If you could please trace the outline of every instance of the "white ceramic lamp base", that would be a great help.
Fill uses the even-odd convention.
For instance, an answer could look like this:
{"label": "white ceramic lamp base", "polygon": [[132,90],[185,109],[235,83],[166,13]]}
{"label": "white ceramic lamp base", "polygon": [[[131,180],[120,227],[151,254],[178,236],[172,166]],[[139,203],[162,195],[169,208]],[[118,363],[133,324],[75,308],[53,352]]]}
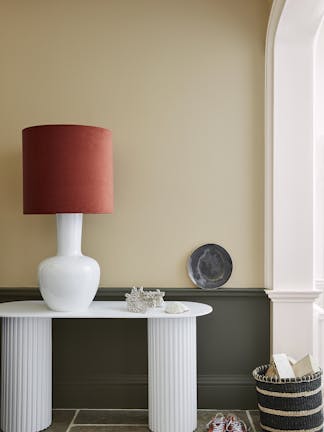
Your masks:
{"label": "white ceramic lamp base", "polygon": [[50,309],[63,312],[70,312],[81,311],[87,309],[94,298],[99,285],[100,275],[100,268],[97,262],[92,258],[82,255],[81,250],[82,222],[82,214],[57,214],[57,241],[58,251],[56,256],[46,259],[40,263],[38,274],[41,294],[45,302]]}

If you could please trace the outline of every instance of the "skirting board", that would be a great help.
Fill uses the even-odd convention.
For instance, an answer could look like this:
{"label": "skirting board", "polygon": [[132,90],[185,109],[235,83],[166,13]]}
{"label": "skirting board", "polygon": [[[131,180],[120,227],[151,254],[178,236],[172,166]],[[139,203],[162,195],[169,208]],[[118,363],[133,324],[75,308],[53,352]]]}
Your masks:
{"label": "skirting board", "polygon": [[[75,320],[53,320],[53,388],[54,408],[147,408],[147,337],[145,320]],[[262,289],[221,288],[217,290],[181,289],[160,289],[166,291],[166,300],[181,300],[203,302],[211,305],[214,310],[212,314],[197,319],[198,382],[198,408],[232,408],[251,409],[256,408],[255,386],[251,374],[254,367],[269,361],[269,300]],[[33,299],[41,299],[37,288],[0,288],[0,302]],[[95,300],[122,300],[129,289],[101,288]]]}

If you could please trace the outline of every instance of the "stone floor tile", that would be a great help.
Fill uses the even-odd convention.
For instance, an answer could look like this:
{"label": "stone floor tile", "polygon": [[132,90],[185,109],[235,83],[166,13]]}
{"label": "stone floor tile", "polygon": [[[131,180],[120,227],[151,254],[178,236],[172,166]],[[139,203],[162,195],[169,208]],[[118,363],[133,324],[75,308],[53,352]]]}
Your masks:
{"label": "stone floor tile", "polygon": [[75,414],[75,410],[53,410],[53,420],[52,425],[45,431],[54,432],[65,432],[68,427],[70,424]]}
{"label": "stone floor tile", "polygon": [[70,432],[149,432],[149,431],[148,427],[140,426],[134,426],[130,425],[124,426],[108,426],[110,425],[102,426],[83,426],[79,425],[77,426],[73,426],[70,430]]}
{"label": "stone floor tile", "polygon": [[[92,410],[82,409],[79,412],[69,432],[149,432],[148,423],[148,414],[147,410]],[[233,413],[247,424],[247,426],[251,426],[246,411],[242,410],[229,410],[210,409],[206,410],[198,410],[198,427],[196,432],[206,432],[206,425],[213,416],[218,412],[223,412],[225,416],[229,413]],[[53,410],[53,424],[46,430],[50,432],[65,432],[70,424],[77,410],[70,410]],[[249,415],[253,422],[253,427],[249,430],[252,432],[260,432],[259,414],[259,410],[250,410]]]}
{"label": "stone floor tile", "polygon": [[73,424],[80,425],[84,424],[87,425],[97,424],[114,425],[119,424],[148,425],[148,414],[147,410],[80,410]]}
{"label": "stone floor tile", "polygon": [[[249,412],[253,422],[255,430],[255,432],[259,432],[261,431],[260,422],[259,411],[257,410],[250,410]],[[253,430],[252,432],[254,432]]]}

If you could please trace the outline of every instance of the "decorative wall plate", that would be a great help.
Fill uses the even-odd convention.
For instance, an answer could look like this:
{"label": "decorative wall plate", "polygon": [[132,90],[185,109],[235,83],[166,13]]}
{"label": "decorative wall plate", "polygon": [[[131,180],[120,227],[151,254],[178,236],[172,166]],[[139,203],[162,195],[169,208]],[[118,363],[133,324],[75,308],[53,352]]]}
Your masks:
{"label": "decorative wall plate", "polygon": [[189,276],[193,283],[197,286],[204,289],[215,289],[225,284],[230,277],[232,272],[232,261],[230,256],[224,248],[216,244],[205,244],[196,249],[189,258],[187,264],[187,268]]}

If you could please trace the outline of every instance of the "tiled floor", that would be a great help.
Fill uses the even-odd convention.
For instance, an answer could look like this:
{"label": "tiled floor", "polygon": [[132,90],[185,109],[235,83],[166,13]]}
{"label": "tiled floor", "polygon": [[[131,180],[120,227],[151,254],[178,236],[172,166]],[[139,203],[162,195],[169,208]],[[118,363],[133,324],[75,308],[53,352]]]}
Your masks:
{"label": "tiled floor", "polygon": [[[89,410],[84,409],[80,410],[53,410],[53,425],[45,431],[53,432],[148,432],[148,417],[147,410]],[[259,422],[258,411],[228,410],[221,410],[225,414],[228,412],[234,413],[249,426],[251,432],[259,432]],[[198,425],[197,432],[201,432],[206,431],[206,424],[214,414],[220,410],[213,410],[198,410]]]}

